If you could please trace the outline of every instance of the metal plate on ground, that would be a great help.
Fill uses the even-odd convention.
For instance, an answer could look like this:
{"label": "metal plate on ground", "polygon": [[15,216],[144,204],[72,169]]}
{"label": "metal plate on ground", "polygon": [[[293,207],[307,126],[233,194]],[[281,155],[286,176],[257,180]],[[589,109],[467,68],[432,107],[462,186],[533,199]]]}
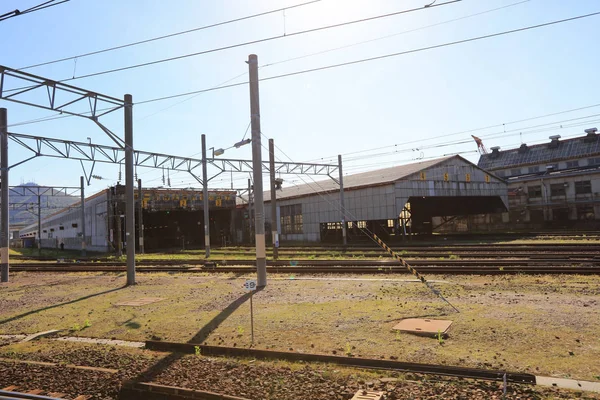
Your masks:
{"label": "metal plate on ground", "polygon": [[363,390],[359,390],[354,396],[351,400],[380,400],[383,398],[384,392],[379,392]]}
{"label": "metal plate on ground", "polygon": [[157,302],[163,300],[163,298],[151,297],[148,297],[144,298],[140,298],[138,299],[121,302],[116,304],[118,306],[141,306],[146,305]]}
{"label": "metal plate on ground", "polygon": [[401,321],[392,329],[403,332],[427,336],[434,336],[440,333],[445,336],[453,322],[454,321],[446,320],[423,319],[419,318],[409,318]]}

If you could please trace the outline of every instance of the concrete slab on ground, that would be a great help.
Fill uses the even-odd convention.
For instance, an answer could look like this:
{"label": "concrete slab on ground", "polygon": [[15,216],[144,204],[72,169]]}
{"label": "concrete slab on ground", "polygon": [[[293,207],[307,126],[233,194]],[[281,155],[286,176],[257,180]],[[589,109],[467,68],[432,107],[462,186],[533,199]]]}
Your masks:
{"label": "concrete slab on ground", "polygon": [[59,333],[61,331],[59,330],[50,330],[48,331],[40,332],[29,335],[22,340],[22,342],[26,342],[38,339],[39,338],[48,336]]}
{"label": "concrete slab on ground", "polygon": [[398,330],[402,332],[425,336],[435,336],[439,334],[446,335],[453,321],[447,320],[440,320],[416,318],[408,318],[401,321],[393,327],[394,330]]}
{"label": "concrete slab on ground", "polygon": [[139,348],[145,347],[145,343],[143,342],[125,341],[121,340],[101,339],[96,338],[76,337],[61,337],[53,340],[60,341],[75,342],[84,343],[101,344],[106,345],[121,346]]}
{"label": "concrete slab on ground", "polygon": [[351,400],[380,400],[383,398],[384,392],[379,392],[363,390],[361,389],[353,396]]}
{"label": "concrete slab on ground", "polygon": [[600,382],[594,382],[571,379],[548,377],[536,376],[536,384],[543,386],[555,387],[564,389],[568,389],[593,392],[600,393]]}

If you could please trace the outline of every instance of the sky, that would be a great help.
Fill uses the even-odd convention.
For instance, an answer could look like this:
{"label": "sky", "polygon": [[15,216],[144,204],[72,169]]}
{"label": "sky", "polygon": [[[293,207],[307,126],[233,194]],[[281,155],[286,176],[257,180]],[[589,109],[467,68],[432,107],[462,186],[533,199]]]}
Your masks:
{"label": "sky", "polygon": [[[183,93],[248,81],[248,55],[257,54],[261,79],[337,64],[408,51],[549,22],[600,11],[600,2],[593,0],[437,0],[432,7],[423,7],[433,0],[323,0],[254,18],[89,56],[83,54],[308,2],[310,0],[170,0],[71,0],[65,3],[0,22],[1,65],[16,69],[74,56],[79,58],[23,70],[51,80],[70,79],[64,83],[117,98],[133,95],[134,149],[200,159],[200,136],[205,133],[208,147],[227,148],[222,158],[251,159],[251,146],[228,148],[249,135],[250,99],[248,84],[160,101],[142,102]],[[278,161],[337,163],[337,154],[343,155],[345,175],[459,153],[476,164],[479,155],[471,133],[481,138],[488,149],[496,145],[505,149],[548,141],[548,136],[558,134],[565,138],[584,135],[584,129],[600,125],[600,102],[598,98],[600,54],[596,46],[600,15],[511,34],[259,82],[262,143],[273,137]],[[22,124],[36,119],[60,115],[55,112],[1,100],[0,107],[7,107],[9,132],[114,146],[114,142],[88,118],[72,117]],[[78,160],[39,157],[10,169],[11,186],[30,181],[49,186],[77,186],[84,172]],[[146,187],[199,187],[189,173],[164,171],[141,167],[135,172]],[[81,78],[89,74],[277,36],[277,39],[128,70]],[[103,179],[92,179],[85,194],[92,194],[118,182],[120,165],[97,163],[92,172]],[[211,188],[247,187],[247,174],[223,174],[211,180]],[[99,119],[116,134],[123,137],[123,112],[119,110]],[[42,0],[2,0],[0,14],[37,5]],[[417,11],[301,34],[297,32],[411,9]],[[9,165],[31,158],[32,153],[10,140]],[[285,175],[283,187],[312,181],[308,177]],[[42,91],[27,94],[29,100],[44,103],[46,94]],[[83,112],[87,106],[83,103],[70,109]],[[88,175],[92,164],[88,162],[83,164]],[[269,155],[263,147],[263,160]]]}

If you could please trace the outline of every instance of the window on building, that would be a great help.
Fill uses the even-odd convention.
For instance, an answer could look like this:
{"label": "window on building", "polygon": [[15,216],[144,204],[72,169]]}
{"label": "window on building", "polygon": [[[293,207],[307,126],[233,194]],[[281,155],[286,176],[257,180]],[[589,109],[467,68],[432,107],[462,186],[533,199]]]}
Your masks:
{"label": "window on building", "polygon": [[551,184],[550,186],[551,196],[564,196],[566,195],[566,191],[565,184],[563,183],[558,183],[556,184]]}
{"label": "window on building", "polygon": [[542,196],[542,189],[540,185],[536,185],[538,186],[529,186],[528,189],[528,197],[531,198],[541,198]]}
{"label": "window on building", "polygon": [[505,172],[503,171],[494,171],[493,173],[497,176],[501,178],[505,177]]}
{"label": "window on building", "polygon": [[281,206],[280,211],[280,219],[282,234],[303,233],[303,227],[302,204],[293,204],[295,205]]}
{"label": "window on building", "polygon": [[358,228],[362,228],[363,229],[367,227],[366,221],[358,221],[357,224]]}
{"label": "window on building", "polygon": [[559,164],[557,163],[553,163],[555,164],[547,164],[546,167],[545,167],[548,172],[557,171],[559,168]]}
{"label": "window on building", "polygon": [[583,181],[575,182],[575,193],[578,194],[592,194],[591,181],[589,180],[586,181]]}
{"label": "window on building", "polygon": [[392,219],[388,219],[387,223],[387,227],[389,228],[393,228],[394,226],[394,220]]}
{"label": "window on building", "polygon": [[327,229],[330,230],[337,230],[341,229],[341,223],[339,222],[328,222],[327,225]]}
{"label": "window on building", "polygon": [[600,165],[600,157],[597,157],[593,158],[589,158],[588,161],[588,165],[591,166],[595,166]]}
{"label": "window on building", "polygon": [[538,173],[540,169],[539,166],[531,166],[533,167],[528,167],[528,173]]}
{"label": "window on building", "polygon": [[594,207],[590,205],[586,205],[584,206],[578,206],[577,209],[577,218],[580,220],[594,220],[595,218]]}
{"label": "window on building", "polygon": [[573,160],[575,161],[567,161],[566,164],[567,168],[572,168],[579,167],[579,161],[577,160]]}
{"label": "window on building", "polygon": [[347,224],[348,229],[352,229],[353,227],[353,223],[352,221],[348,221]]}
{"label": "window on building", "polygon": [[519,168],[515,168],[517,169],[511,169],[510,172],[511,176],[516,176],[521,174],[521,169]]}

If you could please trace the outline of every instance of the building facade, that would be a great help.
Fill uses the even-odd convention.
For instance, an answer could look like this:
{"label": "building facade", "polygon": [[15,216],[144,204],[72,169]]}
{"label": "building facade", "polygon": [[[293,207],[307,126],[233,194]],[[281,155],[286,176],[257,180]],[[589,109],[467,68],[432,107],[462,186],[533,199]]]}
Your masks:
{"label": "building facade", "polygon": [[523,144],[517,149],[502,150],[498,147],[493,147],[491,153],[481,155],[478,166],[491,172],[507,181],[509,193],[509,212],[503,216],[502,222],[505,227],[517,228],[542,228],[546,227],[565,228],[585,228],[596,229],[600,228],[600,137],[595,129],[588,129],[585,136],[565,140],[561,140],[560,136],[551,136],[547,143],[530,146]]}
{"label": "building facade", "polygon": [[[344,214],[341,209],[339,184],[333,180],[316,182],[283,189],[277,192],[277,203],[278,229],[281,241],[318,242],[342,242],[342,223],[346,224],[348,241],[369,241],[366,231],[376,234],[386,240],[399,239],[410,233],[431,233],[435,228],[437,217],[448,217],[478,213],[496,213],[506,211],[508,203],[507,188],[505,181],[482,169],[460,156],[452,156],[433,160],[344,176]],[[272,223],[267,200],[265,210],[267,225]],[[270,193],[266,192],[263,198],[270,199]]]}

